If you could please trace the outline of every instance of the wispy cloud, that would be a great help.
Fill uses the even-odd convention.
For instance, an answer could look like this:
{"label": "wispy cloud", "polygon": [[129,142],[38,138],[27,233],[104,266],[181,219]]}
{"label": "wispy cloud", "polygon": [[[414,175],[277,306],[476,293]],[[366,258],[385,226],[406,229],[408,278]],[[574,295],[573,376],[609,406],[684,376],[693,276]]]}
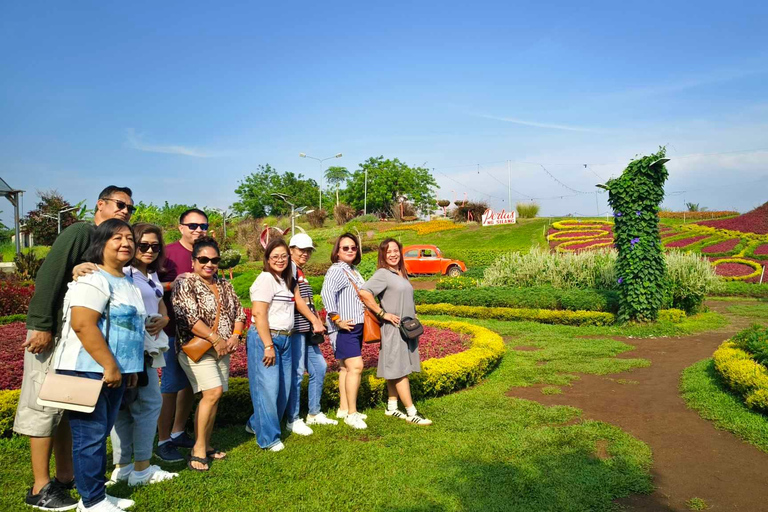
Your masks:
{"label": "wispy cloud", "polygon": [[480,114],[476,116],[478,117],[500,121],[527,126],[546,129],[552,129],[568,131],[583,132],[597,132],[600,130],[588,127],[573,125],[567,125],[523,120],[515,118],[504,117]]}
{"label": "wispy cloud", "polygon": [[200,148],[177,145],[163,145],[149,144],[143,141],[143,134],[137,134],[133,128],[126,129],[126,136],[125,145],[130,148],[140,151],[146,152],[170,154],[180,155],[198,158],[208,158],[218,156],[212,152]]}

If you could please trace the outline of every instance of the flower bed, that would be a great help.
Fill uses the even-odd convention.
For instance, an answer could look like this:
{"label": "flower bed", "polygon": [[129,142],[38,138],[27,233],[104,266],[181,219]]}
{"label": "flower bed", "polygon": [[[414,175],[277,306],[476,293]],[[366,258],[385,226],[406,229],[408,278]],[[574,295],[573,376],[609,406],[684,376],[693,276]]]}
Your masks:
{"label": "flower bed", "polygon": [[741,240],[737,238],[726,240],[710,245],[706,246],[701,249],[701,252],[706,254],[719,253],[729,253],[733,251],[739,244]]}
{"label": "flower bed", "polygon": [[694,220],[715,219],[725,217],[738,216],[740,212],[732,211],[713,211],[685,212],[670,212],[662,211],[657,215],[661,218]]}
{"label": "flower bed", "polygon": [[748,280],[759,277],[762,271],[762,265],[754,261],[741,258],[725,258],[713,261],[712,264],[715,267],[717,274],[726,280]]}
{"label": "flower bed", "polygon": [[444,231],[464,228],[464,226],[448,220],[432,220],[434,221],[421,222],[409,224],[396,224],[379,230],[383,232],[390,231],[411,230],[416,231],[418,235],[424,235]]}
{"label": "flower bed", "polygon": [[753,254],[757,256],[757,255],[764,256],[768,255],[768,244],[761,244],[754,249]]}
{"label": "flower bed", "polygon": [[568,241],[558,244],[556,250],[559,252],[566,252],[570,251],[575,252],[579,251],[604,247],[612,247],[614,242],[613,238],[595,238],[597,239]]}
{"label": "flower bed", "polygon": [[675,240],[663,245],[667,248],[680,248],[688,246],[700,241],[709,237],[711,235],[699,235],[697,236]]}
{"label": "flower bed", "polygon": [[34,285],[27,285],[22,282],[14,280],[0,280],[0,316],[4,316],[18,314],[27,314],[29,303],[34,293]]}
{"label": "flower bed", "polygon": [[557,241],[570,240],[582,240],[598,238],[603,238],[610,235],[610,230],[583,231],[579,230],[565,230],[563,231],[558,231],[548,236],[548,240],[552,241],[557,240]]}
{"label": "flower bed", "polygon": [[741,232],[743,233],[768,234],[768,202],[760,206],[745,214],[735,217],[727,219],[706,221],[698,222],[699,225]]}
{"label": "flower bed", "polygon": [[24,322],[15,322],[0,326],[0,390],[18,389],[20,387],[23,373],[23,365],[24,351],[22,345],[26,338],[26,326]]}

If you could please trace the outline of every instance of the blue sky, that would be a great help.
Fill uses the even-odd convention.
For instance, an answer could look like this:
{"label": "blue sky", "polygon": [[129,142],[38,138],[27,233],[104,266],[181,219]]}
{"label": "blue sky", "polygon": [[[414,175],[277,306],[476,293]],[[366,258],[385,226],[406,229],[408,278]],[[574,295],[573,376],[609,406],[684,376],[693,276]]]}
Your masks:
{"label": "blue sky", "polygon": [[[368,157],[382,155],[435,169],[441,197],[489,200],[496,209],[508,208],[507,160],[511,160],[513,203],[524,197],[541,198],[542,214],[590,214],[607,211],[604,194],[595,203],[594,184],[619,173],[632,157],[668,145],[670,178],[665,206],[680,210],[686,200],[713,208],[747,210],[768,200],[768,5],[764,2],[624,2],[363,2],[218,2],[3,2],[0,10],[0,177],[25,191],[25,210],[34,206],[36,189],[59,189],[71,202],[92,201],[106,183],[132,186],[137,201],[193,203],[222,208],[234,202],[237,182],[261,163],[319,178],[319,163],[297,157],[300,152],[323,158],[342,151],[344,157],[330,162],[353,169]],[[1,218],[8,224],[11,207],[5,200]]]}

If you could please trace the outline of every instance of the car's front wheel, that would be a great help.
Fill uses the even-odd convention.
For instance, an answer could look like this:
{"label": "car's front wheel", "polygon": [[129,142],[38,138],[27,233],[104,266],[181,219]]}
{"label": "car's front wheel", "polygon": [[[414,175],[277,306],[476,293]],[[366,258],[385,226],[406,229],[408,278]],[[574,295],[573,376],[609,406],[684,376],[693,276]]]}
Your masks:
{"label": "car's front wheel", "polygon": [[455,266],[452,266],[448,269],[447,274],[450,277],[457,277],[462,275],[462,271],[460,267],[453,265]]}

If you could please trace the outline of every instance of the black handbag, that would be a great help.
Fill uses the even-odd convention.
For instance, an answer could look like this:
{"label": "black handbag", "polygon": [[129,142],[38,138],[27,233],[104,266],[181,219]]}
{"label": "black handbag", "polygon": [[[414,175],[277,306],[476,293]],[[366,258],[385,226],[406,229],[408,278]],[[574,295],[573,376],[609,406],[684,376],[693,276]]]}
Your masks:
{"label": "black handbag", "polygon": [[[306,343],[309,345],[318,345],[322,344],[325,340],[325,332],[318,333],[310,332],[306,339]],[[309,302],[308,306],[312,313],[318,316],[315,307],[313,303]]]}
{"label": "black handbag", "polygon": [[399,329],[401,334],[404,339],[411,341],[417,340],[424,332],[423,326],[418,319],[410,317],[404,317],[400,319]]}

